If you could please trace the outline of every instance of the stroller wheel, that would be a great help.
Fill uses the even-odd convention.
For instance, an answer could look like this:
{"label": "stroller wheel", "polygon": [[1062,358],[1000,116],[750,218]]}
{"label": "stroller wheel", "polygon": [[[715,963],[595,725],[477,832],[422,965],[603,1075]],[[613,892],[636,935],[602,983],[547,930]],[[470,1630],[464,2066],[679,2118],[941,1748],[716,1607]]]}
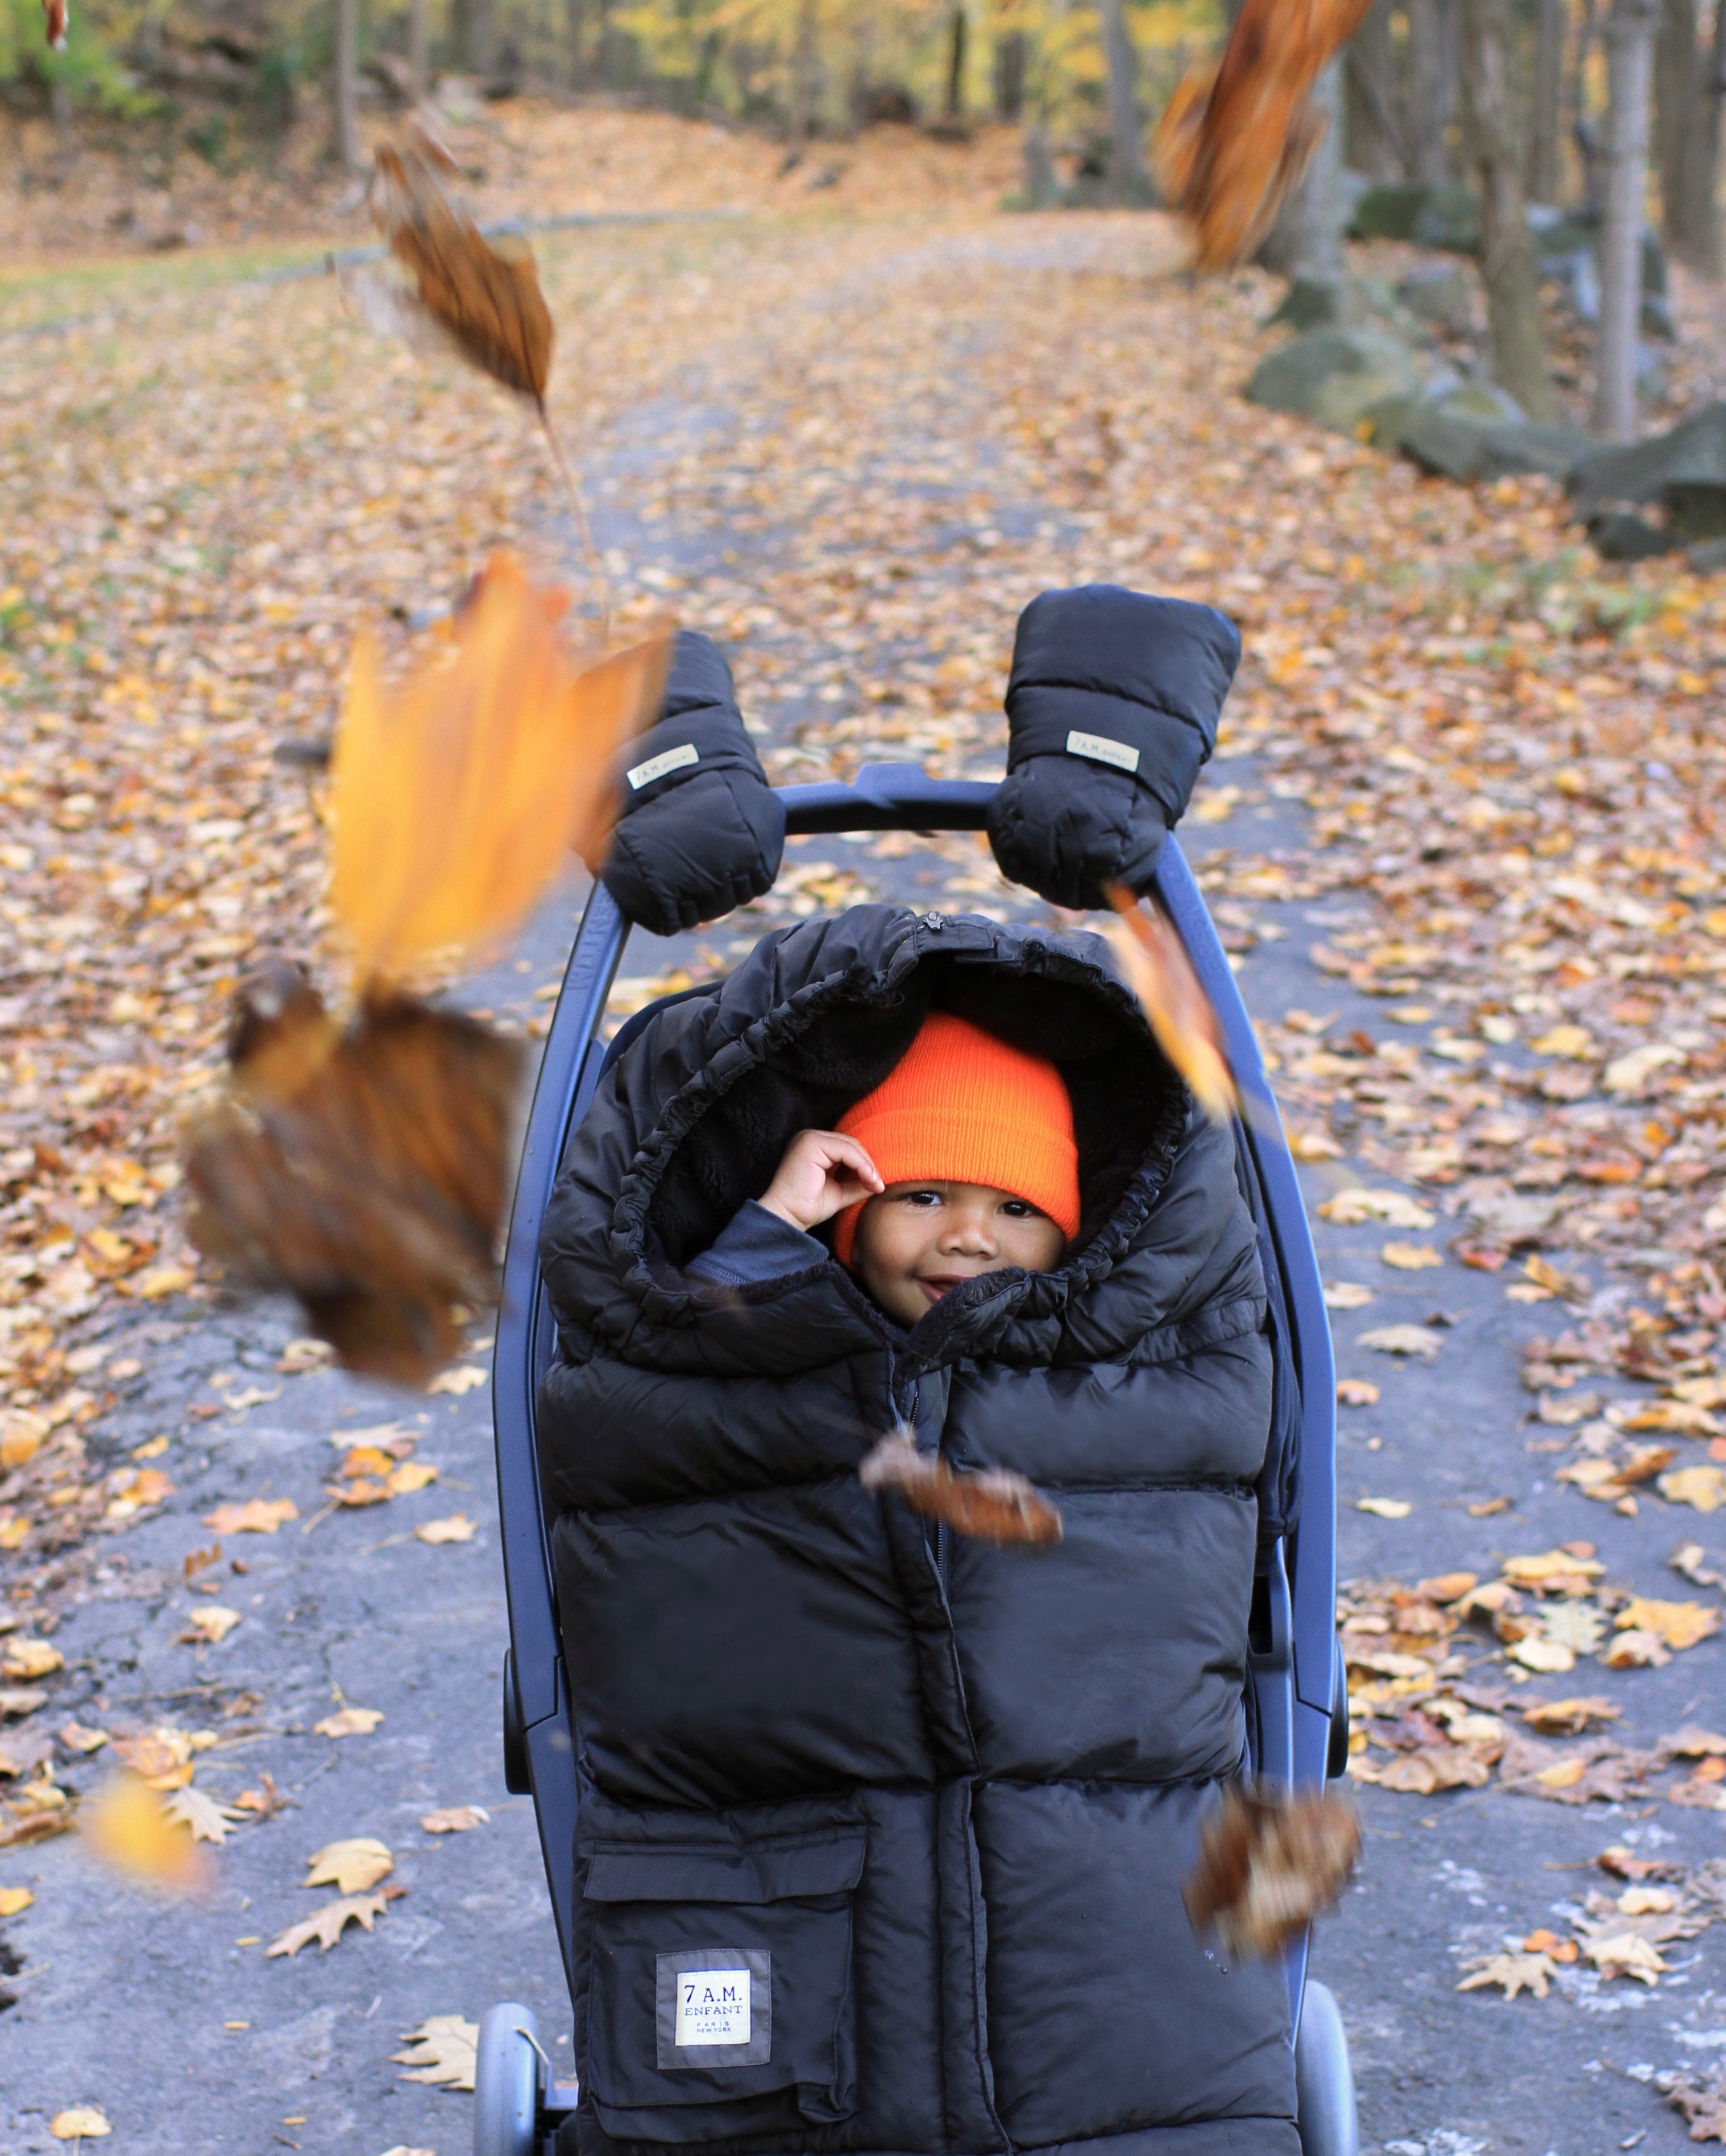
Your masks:
{"label": "stroller wheel", "polygon": [[1328,1987],[1310,1979],[1305,1984],[1296,2051],[1296,2072],[1298,2128],[1303,2156],[1359,2156],[1359,2133],[1354,2090],[1346,2035],[1336,1999]]}
{"label": "stroller wheel", "polygon": [[474,2156],[537,2156],[537,2118],[541,2086],[541,2066],[536,2019],[530,2009],[509,2002],[491,2007],[482,2019],[476,2046]]}

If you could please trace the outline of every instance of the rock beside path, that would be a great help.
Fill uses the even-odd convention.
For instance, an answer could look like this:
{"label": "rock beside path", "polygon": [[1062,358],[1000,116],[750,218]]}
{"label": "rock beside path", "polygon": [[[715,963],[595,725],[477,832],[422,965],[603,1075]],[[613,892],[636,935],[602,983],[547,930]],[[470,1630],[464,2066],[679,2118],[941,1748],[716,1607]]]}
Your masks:
{"label": "rock beside path", "polygon": [[1312,419],[1339,433],[1353,433],[1374,407],[1390,400],[1415,396],[1422,384],[1422,368],[1415,354],[1400,341],[1379,330],[1318,330],[1294,338],[1260,362],[1246,388],[1248,399],[1264,407]]}

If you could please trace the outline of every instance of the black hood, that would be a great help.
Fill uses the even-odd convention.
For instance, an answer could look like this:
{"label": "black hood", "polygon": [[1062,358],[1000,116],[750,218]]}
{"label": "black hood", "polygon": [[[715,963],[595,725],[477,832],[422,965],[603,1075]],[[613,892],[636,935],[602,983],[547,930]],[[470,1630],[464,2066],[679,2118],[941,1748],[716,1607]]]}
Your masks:
{"label": "black hood", "polygon": [[[1076,1360],[1122,1349],[1152,1322],[1185,1314],[1223,1223],[1209,1216],[1232,1202],[1232,1177],[1173,1172],[1229,1159],[1232,1137],[1201,1122],[1098,937],[1057,937],[987,921],[871,904],[766,937],[725,983],[662,1013],[618,1062],[576,1142],[547,1220],[544,1257],[555,1302],[599,1337],[633,1358],[763,1371],[809,1367],[896,1335],[925,1367],[982,1352],[1009,1360]],[[886,1075],[937,1007],[1057,1064],[1071,1096],[1080,1157],[1081,1224],[1060,1268],[1044,1275],[1010,1270],[984,1276],[945,1297],[906,1338],[833,1260],[753,1291],[720,1287],[684,1271],[747,1199],[760,1195],[799,1129],[827,1127]],[[749,1320],[761,1301],[777,1304],[771,1327]],[[593,1233],[608,1218],[603,1257]]]}

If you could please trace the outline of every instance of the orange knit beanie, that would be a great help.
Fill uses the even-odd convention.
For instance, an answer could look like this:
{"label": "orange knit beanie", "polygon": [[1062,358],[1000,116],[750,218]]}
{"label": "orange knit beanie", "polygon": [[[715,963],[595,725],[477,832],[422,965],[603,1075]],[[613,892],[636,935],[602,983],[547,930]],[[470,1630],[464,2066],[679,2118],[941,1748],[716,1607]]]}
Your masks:
{"label": "orange knit beanie", "polygon": [[[1009,1191],[1046,1213],[1071,1240],[1080,1219],[1077,1155],[1071,1101],[1060,1072],[1053,1062],[1010,1047],[982,1029],[946,1013],[930,1013],[906,1054],[881,1084],[840,1116],[837,1130],[859,1139],[887,1185],[922,1178],[975,1183]],[[840,1262],[849,1265],[862,1200],[837,1216],[834,1246]]]}

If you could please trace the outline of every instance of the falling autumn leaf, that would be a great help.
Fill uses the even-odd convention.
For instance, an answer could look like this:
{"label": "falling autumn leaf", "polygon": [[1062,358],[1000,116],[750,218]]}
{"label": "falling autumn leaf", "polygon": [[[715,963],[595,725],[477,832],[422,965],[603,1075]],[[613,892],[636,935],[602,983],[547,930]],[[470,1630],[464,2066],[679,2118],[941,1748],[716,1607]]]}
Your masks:
{"label": "falling autumn leaf", "polygon": [[495,1291],[494,1245],[505,1200],[521,1048],[476,1023],[400,995],[372,998],[339,1030],[317,997],[291,968],[275,966],[242,991],[227,1096],[195,1120],[187,1138],[186,1178],[193,1194],[193,1240],[253,1291],[289,1290],[300,1296],[307,1317],[351,1368],[417,1383],[448,1361],[462,1337],[456,1307],[485,1304]]}
{"label": "falling autumn leaf", "polygon": [[325,1717],[314,1725],[315,1732],[334,1739],[371,1732],[386,1718],[381,1711],[343,1706],[337,1712]]}
{"label": "falling autumn leaf", "polygon": [[343,1894],[358,1893],[374,1887],[393,1870],[393,1857],[387,1845],[373,1838],[356,1838],[328,1844],[311,1856],[305,1886],[333,1885]]}
{"label": "falling autumn leaf", "polygon": [[399,2078],[460,2091],[474,2090],[478,2026],[457,2015],[432,2016],[401,2038],[408,2048],[391,2056],[405,2069]]}
{"label": "falling autumn leaf", "polygon": [[284,1498],[276,1500],[254,1499],[240,1503],[223,1503],[203,1518],[202,1523],[222,1535],[249,1532],[275,1534],[284,1523],[300,1518],[298,1508],[292,1499]]}
{"label": "falling autumn leaf", "polygon": [[1196,262],[1204,269],[1223,268],[1251,255],[1323,136],[1325,123],[1308,103],[1312,85],[1328,61],[1354,34],[1368,11],[1369,0],[1244,0],[1216,68],[1194,68],[1178,86],[1153,137],[1153,152],[1164,193],[1194,228]]}
{"label": "falling autumn leaf", "polygon": [[1194,1932],[1202,1937],[1213,1930],[1229,1951],[1254,1958],[1272,1955],[1338,1897],[1358,1863],[1361,1833],[1352,1804],[1334,1795],[1309,1793],[1292,1796],[1264,1786],[1228,1789],[1205,1825],[1196,1864],[1182,1890]]}
{"label": "falling autumn leaf", "polygon": [[522,921],[573,849],[593,859],[602,848],[614,811],[617,752],[659,710],[671,643],[665,631],[616,651],[567,652],[558,629],[562,597],[534,589],[512,557],[500,553],[488,565],[457,624],[455,647],[426,660],[399,690],[385,690],[370,639],[357,641],[330,777],[333,839],[330,900],[363,980],[394,978],[429,955],[493,945]]}
{"label": "falling autumn leaf", "polygon": [[208,1867],[187,1826],[172,1815],[163,1798],[136,1774],[125,1773],[110,1780],[85,1808],[80,1823],[85,1844],[96,1857],[135,1881],[180,1893],[194,1892],[208,1881]]}
{"label": "falling autumn leaf", "polygon": [[1215,1122],[1228,1122],[1238,1105],[1238,1096],[1224,1050],[1220,1026],[1175,930],[1153,904],[1140,905],[1126,890],[1112,886],[1106,894],[1120,919],[1110,927],[1110,937],[1123,975],[1143,1009],[1158,1044],[1206,1114]]}
{"label": "falling autumn leaf", "polygon": [[266,1949],[266,1958],[293,1957],[304,1947],[316,1940],[322,1953],[336,1946],[348,1923],[358,1923],[366,1932],[372,1932],[376,1918],[385,1912],[390,1896],[385,1892],[347,1896],[326,1902],[306,1918],[283,1930]]}
{"label": "falling autumn leaf", "polygon": [[938,1454],[921,1451],[910,1431],[902,1430],[881,1439],[860,1466],[859,1480],[866,1490],[893,1491],[914,1510],[968,1537],[999,1544],[1020,1543],[1045,1545],[1060,1542],[1063,1532],[1061,1512],[1025,1478],[1012,1471],[992,1470],[955,1473]]}

